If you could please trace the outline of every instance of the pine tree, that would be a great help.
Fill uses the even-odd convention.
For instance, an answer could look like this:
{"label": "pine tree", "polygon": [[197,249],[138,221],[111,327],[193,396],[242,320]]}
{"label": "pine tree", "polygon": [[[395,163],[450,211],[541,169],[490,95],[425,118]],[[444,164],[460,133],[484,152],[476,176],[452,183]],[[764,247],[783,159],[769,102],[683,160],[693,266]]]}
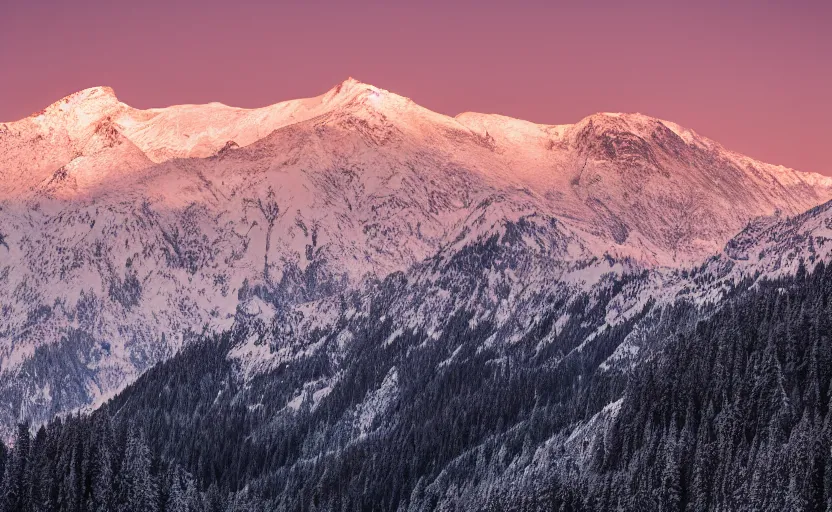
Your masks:
{"label": "pine tree", "polygon": [[679,452],[675,439],[670,439],[667,445],[664,457],[664,466],[662,476],[662,484],[663,492],[662,501],[663,505],[662,510],[671,512],[680,510],[681,504],[681,478],[679,464]]}
{"label": "pine tree", "polygon": [[30,509],[29,497],[30,481],[29,461],[31,440],[28,421],[18,425],[13,449],[6,469],[3,486],[5,495],[3,498],[5,510],[10,511]]}
{"label": "pine tree", "polygon": [[166,512],[196,512],[199,508],[199,499],[195,484],[192,477],[182,469],[179,465],[176,465],[168,471],[168,495],[165,506]]}
{"label": "pine tree", "polygon": [[218,488],[216,483],[211,483],[205,495],[203,509],[207,512],[225,512],[225,501]]}
{"label": "pine tree", "polygon": [[113,472],[112,457],[109,438],[102,436],[99,439],[95,454],[94,469],[92,480],[93,506],[93,510],[97,512],[106,512],[112,510],[115,502],[114,490],[115,480]]}
{"label": "pine tree", "polygon": [[157,506],[156,485],[151,473],[151,459],[149,450],[140,434],[130,431],[121,468],[120,476],[121,510],[125,512],[155,512]]}

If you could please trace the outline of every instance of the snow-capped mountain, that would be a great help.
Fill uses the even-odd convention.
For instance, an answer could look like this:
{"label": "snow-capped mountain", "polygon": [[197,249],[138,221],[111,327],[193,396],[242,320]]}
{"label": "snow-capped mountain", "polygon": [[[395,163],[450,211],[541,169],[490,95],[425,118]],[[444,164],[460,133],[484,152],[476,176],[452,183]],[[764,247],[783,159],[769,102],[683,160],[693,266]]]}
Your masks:
{"label": "snow-capped mountain", "polygon": [[[832,198],[832,179],[757,162],[675,124],[637,114],[596,114],[571,125],[539,125],[495,115],[466,113],[453,118],[426,110],[405,97],[350,79],[320,96],[247,111],[215,103],[139,111],[120,102],[110,88],[93,88],[68,96],[27,119],[0,125],[0,385],[6,399],[0,406],[4,426],[22,417],[37,419],[102,401],[156,363],[174,354],[190,336],[227,329],[236,323],[262,319],[311,332],[340,318],[335,306],[346,297],[368,297],[376,281],[401,271],[416,284],[399,289],[394,305],[401,314],[401,328],[426,328],[467,300],[486,314],[515,319],[514,340],[542,320],[535,309],[553,296],[594,289],[603,294],[606,273],[689,266],[719,252],[732,236],[759,216],[797,214]],[[274,345],[239,350],[251,366],[286,347]],[[748,258],[750,242],[734,241],[725,254]],[[280,343],[292,345],[294,330]],[[618,309],[634,310],[637,301]]]}

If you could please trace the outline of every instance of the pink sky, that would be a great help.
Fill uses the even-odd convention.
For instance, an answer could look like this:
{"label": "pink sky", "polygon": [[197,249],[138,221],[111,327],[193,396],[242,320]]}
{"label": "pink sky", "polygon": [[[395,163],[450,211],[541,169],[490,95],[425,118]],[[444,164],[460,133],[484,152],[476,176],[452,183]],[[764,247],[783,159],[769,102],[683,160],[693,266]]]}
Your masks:
{"label": "pink sky", "polygon": [[121,100],[139,108],[216,101],[243,107],[261,106],[288,99],[317,95],[349,76],[398,93],[436,111],[452,115],[465,111],[498,113],[542,123],[571,123],[597,111],[636,111],[671,120],[760,160],[832,175],[828,138],[832,107],[832,2],[696,2],[695,6],[669,7],[670,2],[590,2],[561,8],[556,2],[488,1],[384,3],[373,1],[336,2],[220,1],[66,1],[0,1],[0,121],[19,119],[72,92],[95,85],[111,85]]}

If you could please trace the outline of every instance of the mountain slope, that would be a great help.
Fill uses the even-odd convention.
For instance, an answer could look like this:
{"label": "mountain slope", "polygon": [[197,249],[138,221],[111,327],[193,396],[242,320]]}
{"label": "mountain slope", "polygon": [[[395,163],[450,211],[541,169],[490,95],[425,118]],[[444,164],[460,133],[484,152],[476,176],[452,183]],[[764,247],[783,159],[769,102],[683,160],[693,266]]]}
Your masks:
{"label": "mountain slope", "polygon": [[[558,295],[604,287],[604,274],[691,264],[717,251],[751,219],[779,211],[793,215],[832,197],[832,180],[752,161],[674,124],[636,114],[596,114],[573,125],[543,126],[491,115],[465,114],[452,118],[429,111],[396,94],[349,79],[321,96],[248,111],[216,104],[139,111],[119,102],[110,88],[95,88],[67,97],[28,119],[0,125],[0,294],[0,384],[9,400],[1,404],[4,426],[24,416],[41,421],[52,414],[100,402],[199,335],[259,321],[295,325],[309,332],[338,318],[339,311],[326,308],[348,296],[364,296],[377,280],[413,269],[424,286],[402,289],[397,314],[412,327],[426,328],[447,312],[459,310],[471,294],[472,305],[507,319],[520,308],[513,335],[523,336],[553,280]],[[415,308],[422,294],[437,292],[444,301],[436,310]],[[304,344],[290,329],[279,341],[295,352]],[[620,310],[640,310],[623,303]]]}
{"label": "mountain slope", "polygon": [[[608,277],[606,285],[558,296],[558,283],[547,288],[553,297],[529,308],[547,320],[526,329],[522,340],[494,342],[501,329],[498,317],[479,318],[478,299],[449,315],[440,315],[441,331],[400,324],[396,302],[411,302],[405,294],[426,285],[417,277],[424,269],[389,276],[361,298],[366,308],[347,297],[339,320],[293,340],[297,354],[252,375],[242,371],[235,349],[266,345],[284,325],[249,323],[194,344],[148,372],[94,415],[50,426],[48,437],[65,454],[83,447],[106,446],[114,472],[96,472],[100,457],[83,457],[77,464],[94,477],[78,493],[88,503],[101,499],[97,489],[129,484],[129,469],[144,463],[148,482],[159,482],[158,496],[165,497],[172,474],[184,471],[192,487],[190,501],[220,502],[256,510],[645,510],[822,510],[832,497],[829,404],[832,357],[828,351],[832,282],[828,255],[822,255],[794,275],[739,281],[716,307],[680,296],[670,304],[647,303],[625,321],[611,324],[607,317],[619,299],[628,303],[651,278],[650,272]],[[524,265],[511,257],[523,237],[502,236],[455,252],[462,261],[444,260],[425,265],[445,281],[427,284],[455,289],[461,276],[485,273],[506,261],[505,274]],[[830,210],[827,205],[803,216],[769,221],[769,233],[802,232]],[[691,287],[712,288],[712,272],[726,253],[693,271],[678,271]],[[609,357],[635,338],[641,341],[636,372],[628,360],[609,361]],[[58,485],[72,489],[72,465],[47,460],[38,462],[63,477]],[[162,462],[152,465],[122,447],[140,443]],[[804,250],[809,237],[787,251]],[[130,497],[108,496],[121,504]]]}

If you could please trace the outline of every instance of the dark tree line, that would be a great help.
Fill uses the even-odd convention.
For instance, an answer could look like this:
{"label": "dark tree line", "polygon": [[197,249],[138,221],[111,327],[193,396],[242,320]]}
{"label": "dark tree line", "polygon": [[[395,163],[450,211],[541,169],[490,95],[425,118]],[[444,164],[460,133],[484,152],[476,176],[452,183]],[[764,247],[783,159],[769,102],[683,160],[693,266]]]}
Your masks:
{"label": "dark tree line", "polygon": [[809,274],[802,266],[796,276],[769,281],[731,301],[710,319],[698,323],[693,331],[671,333],[672,339],[662,357],[630,381],[618,416],[592,446],[592,471],[583,484],[590,508],[637,510],[832,510],[832,416],[830,412],[830,384],[832,380],[832,268],[821,263]]}
{"label": "dark tree line", "polygon": [[115,426],[107,414],[97,414],[90,416],[72,416],[63,420],[57,419],[39,428],[33,437],[28,424],[19,424],[12,449],[0,448],[0,468],[3,472],[0,510],[7,511],[182,511],[218,511],[227,509],[215,487],[208,493],[198,493],[193,477],[176,464],[165,464],[152,455],[141,433],[134,429]]}

